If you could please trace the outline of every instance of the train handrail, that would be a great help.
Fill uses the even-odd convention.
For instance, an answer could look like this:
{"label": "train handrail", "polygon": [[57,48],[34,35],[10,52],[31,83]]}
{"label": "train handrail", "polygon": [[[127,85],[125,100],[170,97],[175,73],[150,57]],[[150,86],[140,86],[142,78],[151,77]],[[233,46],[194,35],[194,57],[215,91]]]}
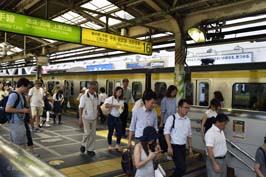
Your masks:
{"label": "train handrail", "polygon": [[1,170],[0,171],[0,176],[25,177],[67,177],[61,173],[47,164],[38,159],[29,153],[27,151],[5,139],[1,136],[0,137],[0,157],[1,161],[0,166]]}
{"label": "train handrail", "polygon": [[255,172],[255,169],[248,164],[242,159],[237,155],[230,150],[227,151],[234,157],[241,162],[247,167],[254,172]]}
{"label": "train handrail", "polygon": [[226,142],[230,144],[233,148],[235,148],[240,152],[250,159],[254,162],[255,162],[255,158],[250,155],[252,154],[250,154],[244,150],[240,148],[240,147],[230,140],[228,139],[226,139]]}

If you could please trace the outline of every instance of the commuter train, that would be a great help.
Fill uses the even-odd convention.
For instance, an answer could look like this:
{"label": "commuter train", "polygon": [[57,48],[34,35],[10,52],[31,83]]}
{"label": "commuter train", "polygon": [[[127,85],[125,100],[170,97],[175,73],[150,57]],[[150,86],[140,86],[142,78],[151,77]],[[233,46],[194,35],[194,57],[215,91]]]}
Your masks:
{"label": "commuter train", "polygon": [[[185,97],[189,99],[194,105],[207,106],[213,95],[213,91],[220,90],[224,97],[224,102],[225,108],[256,110],[262,111],[266,110],[266,64],[262,63],[250,63],[248,64],[236,64],[218,65],[194,66],[186,68],[185,93],[186,93]],[[120,85],[121,87],[123,78],[127,78],[131,81],[129,86],[132,90],[132,93],[134,100],[141,98],[143,91],[147,88],[152,88],[156,93],[159,99],[162,99],[166,91],[168,86],[174,84],[174,80],[175,76],[174,72],[174,68],[169,68],[138,69],[126,70],[98,71],[75,72],[59,71],[51,71],[50,73],[41,75],[44,83],[50,93],[57,86],[63,89],[66,100],[70,102],[71,107],[76,108],[78,103],[77,103],[76,98],[83,87],[88,87],[91,80],[95,80],[98,84],[98,88],[102,87],[106,88],[107,95],[112,95],[115,87]],[[20,76],[1,76],[1,80],[10,82],[14,85]],[[34,75],[27,75],[26,77],[32,81],[36,80]]]}
{"label": "commuter train", "polygon": [[[186,68],[185,91],[185,97],[194,104],[188,114],[191,121],[193,136],[192,135],[193,149],[204,152],[205,148],[200,130],[201,125],[200,122],[203,114],[206,110],[209,102],[213,96],[213,91],[220,90],[224,97],[224,112],[229,115],[230,121],[226,128],[226,136],[229,142],[233,142],[234,146],[227,145],[229,152],[233,156],[228,156],[228,166],[233,167],[238,176],[254,176],[253,171],[251,171],[243,164],[249,164],[251,170],[254,163],[249,161],[246,156],[239,152],[246,152],[254,157],[256,150],[262,143],[265,135],[265,126],[266,108],[266,63],[251,63],[247,64],[210,65],[204,66],[195,66]],[[41,75],[44,83],[50,92],[56,87],[62,87],[66,100],[70,102],[71,107],[77,109],[78,103],[76,99],[80,91],[83,87],[88,87],[90,81],[94,80],[98,82],[98,88],[105,87],[108,95],[112,94],[116,86],[122,85],[123,78],[127,78],[131,81],[129,86],[132,90],[132,94],[135,100],[139,99],[146,88],[152,88],[156,93],[160,100],[164,95],[168,86],[174,83],[175,73],[173,68],[156,68],[152,69],[140,69],[130,70],[108,71],[76,72],[55,72]],[[0,80],[9,81],[14,85],[20,76],[2,76]],[[26,76],[29,80],[34,81],[36,77],[33,75]],[[129,104],[129,111],[132,107],[132,104]],[[157,113],[159,113],[159,107],[157,107]],[[245,161],[239,161],[238,159],[244,159]]]}

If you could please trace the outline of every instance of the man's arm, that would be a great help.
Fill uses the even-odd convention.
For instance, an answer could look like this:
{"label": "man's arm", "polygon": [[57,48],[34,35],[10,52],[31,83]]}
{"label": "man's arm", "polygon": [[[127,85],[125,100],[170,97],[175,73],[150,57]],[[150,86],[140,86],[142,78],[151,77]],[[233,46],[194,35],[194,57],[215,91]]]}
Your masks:
{"label": "man's arm", "polygon": [[209,157],[212,163],[212,165],[214,169],[215,172],[220,173],[221,172],[221,168],[218,163],[217,163],[213,153],[213,147],[207,146],[208,157]]}
{"label": "man's arm", "polygon": [[132,138],[134,134],[136,128],[136,124],[137,120],[136,112],[135,110],[132,114],[132,118],[131,123],[129,129],[128,144],[128,148],[131,148],[131,144]]}
{"label": "man's arm", "polygon": [[187,137],[187,141],[189,149],[189,155],[192,156],[193,155],[192,144],[192,138],[193,137],[189,136]]}
{"label": "man's arm", "polygon": [[260,177],[265,177],[262,173],[260,169],[260,164],[256,162],[255,161],[255,166],[254,167],[256,174]]}

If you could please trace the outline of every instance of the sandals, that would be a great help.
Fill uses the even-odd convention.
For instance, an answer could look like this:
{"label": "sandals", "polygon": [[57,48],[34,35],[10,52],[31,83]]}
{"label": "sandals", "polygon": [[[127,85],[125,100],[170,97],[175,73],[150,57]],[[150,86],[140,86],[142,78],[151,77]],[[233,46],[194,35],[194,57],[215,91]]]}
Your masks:
{"label": "sandals", "polygon": [[110,145],[107,149],[108,152],[112,152],[113,150],[113,149]]}
{"label": "sandals", "polygon": [[117,152],[121,152],[122,153],[123,152],[123,148],[119,146],[120,147],[116,147],[115,149]]}

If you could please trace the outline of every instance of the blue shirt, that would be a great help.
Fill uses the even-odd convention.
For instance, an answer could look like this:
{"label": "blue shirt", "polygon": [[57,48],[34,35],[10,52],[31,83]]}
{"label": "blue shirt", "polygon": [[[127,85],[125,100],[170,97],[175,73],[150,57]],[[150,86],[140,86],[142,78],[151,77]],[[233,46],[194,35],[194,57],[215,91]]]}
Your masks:
{"label": "blue shirt", "polygon": [[176,98],[172,98],[164,97],[161,102],[161,107],[160,109],[162,113],[164,113],[163,121],[164,123],[165,124],[168,117],[176,113],[177,111],[177,107]]}
{"label": "blue shirt", "polygon": [[[23,120],[25,115],[26,114],[16,113],[12,113],[11,117],[11,121],[17,122],[20,121],[25,121]],[[11,106],[12,107],[14,106],[16,101],[18,98],[17,99],[17,94],[15,93],[11,93],[8,98],[7,105]],[[20,100],[16,108],[16,109],[20,109],[24,108],[24,100],[21,94],[18,93],[19,97],[20,95]]]}
{"label": "blue shirt", "polygon": [[135,137],[139,138],[142,137],[144,128],[148,127],[149,126],[153,126],[158,132],[158,123],[157,114],[155,110],[149,111],[144,107],[146,106],[142,106],[142,107],[135,109],[133,112],[132,118],[129,130],[133,132],[135,132]]}

